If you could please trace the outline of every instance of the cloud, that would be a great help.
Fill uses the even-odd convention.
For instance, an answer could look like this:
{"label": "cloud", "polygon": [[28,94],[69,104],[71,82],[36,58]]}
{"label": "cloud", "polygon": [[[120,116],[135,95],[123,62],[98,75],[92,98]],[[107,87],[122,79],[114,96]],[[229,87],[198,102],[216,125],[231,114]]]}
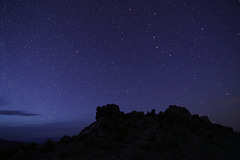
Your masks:
{"label": "cloud", "polygon": [[0,115],[11,115],[26,116],[37,116],[38,114],[31,113],[23,111],[13,110],[0,110]]}

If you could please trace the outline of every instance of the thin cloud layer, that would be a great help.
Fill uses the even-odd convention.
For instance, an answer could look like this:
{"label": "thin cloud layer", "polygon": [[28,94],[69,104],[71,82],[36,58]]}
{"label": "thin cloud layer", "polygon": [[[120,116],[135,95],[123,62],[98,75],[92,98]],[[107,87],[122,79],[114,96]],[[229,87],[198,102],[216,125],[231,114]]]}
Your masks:
{"label": "thin cloud layer", "polygon": [[13,110],[0,110],[0,115],[11,115],[26,116],[37,116],[38,114],[31,113],[23,111]]}

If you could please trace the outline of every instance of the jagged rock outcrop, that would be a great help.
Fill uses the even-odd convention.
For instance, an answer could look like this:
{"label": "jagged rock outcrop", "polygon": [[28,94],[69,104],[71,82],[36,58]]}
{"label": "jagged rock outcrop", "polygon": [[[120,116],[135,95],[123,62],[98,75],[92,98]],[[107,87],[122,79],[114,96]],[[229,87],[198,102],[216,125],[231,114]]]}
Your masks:
{"label": "jagged rock outcrop", "polygon": [[206,115],[204,116],[199,117],[203,120],[205,120],[203,121],[210,124],[211,122],[207,116]]}
{"label": "jagged rock outcrop", "polygon": [[108,105],[100,107],[101,106],[97,107],[96,119],[97,120],[101,118],[107,118],[112,120],[117,119],[118,119],[124,115],[124,113],[120,111],[119,106],[114,104],[108,104]]}
{"label": "jagged rock outcrop", "polygon": [[[177,159],[181,160],[190,159],[240,159],[240,138],[238,134],[234,133],[230,127],[226,127],[216,124],[211,123],[207,116],[201,117],[197,115],[193,115],[185,108],[172,105],[164,112],[160,112],[157,114],[155,110],[147,113],[139,112],[134,111],[126,114],[120,111],[119,106],[112,104],[97,108],[96,121],[84,129],[76,136],[71,137],[65,136],[59,142],[54,145],[51,143],[51,149],[53,150],[47,152],[41,148],[29,151],[22,151],[11,158],[14,160],[23,157],[26,159],[67,159],[71,160],[78,159],[85,159],[108,160],[116,159],[120,160],[124,159],[161,160],[166,159],[170,160]],[[49,147],[49,144],[45,144],[43,147]]]}
{"label": "jagged rock outcrop", "polygon": [[169,119],[170,117],[177,118],[184,118],[182,117],[186,118],[191,117],[191,114],[186,108],[177,106],[175,105],[170,105],[169,108],[168,107],[164,113],[166,117],[167,116]]}

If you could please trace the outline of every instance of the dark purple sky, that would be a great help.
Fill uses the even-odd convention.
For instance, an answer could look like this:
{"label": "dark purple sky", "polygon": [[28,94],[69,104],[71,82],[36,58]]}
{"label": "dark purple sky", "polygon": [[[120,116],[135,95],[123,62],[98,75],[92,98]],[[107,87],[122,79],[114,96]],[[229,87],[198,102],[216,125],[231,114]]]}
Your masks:
{"label": "dark purple sky", "polygon": [[46,137],[78,134],[82,126],[94,122],[96,107],[111,103],[119,104],[121,111],[128,112],[133,110],[149,112],[154,107],[157,112],[163,111],[171,104],[183,106],[190,110],[192,114],[207,115],[214,122],[233,127],[234,130],[240,131],[240,13],[240,2],[236,0],[168,0],[77,0],[57,0],[53,1],[41,0],[1,0],[0,5],[0,137],[11,139],[24,139],[36,137]]}

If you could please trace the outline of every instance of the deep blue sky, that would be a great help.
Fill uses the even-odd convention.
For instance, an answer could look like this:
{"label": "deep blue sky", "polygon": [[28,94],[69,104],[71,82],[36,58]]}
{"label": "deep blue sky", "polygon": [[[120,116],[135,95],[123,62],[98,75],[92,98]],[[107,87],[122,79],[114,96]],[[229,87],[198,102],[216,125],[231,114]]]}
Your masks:
{"label": "deep blue sky", "polygon": [[78,134],[84,125],[94,122],[96,107],[111,103],[119,104],[121,111],[129,112],[133,110],[149,112],[154,107],[157,112],[163,111],[171,104],[183,106],[190,110],[192,114],[207,115],[214,122],[230,126],[235,130],[240,131],[240,13],[240,2],[236,0],[167,0],[77,0],[1,0],[0,5],[0,137],[10,139],[27,139],[35,137],[49,137]]}

